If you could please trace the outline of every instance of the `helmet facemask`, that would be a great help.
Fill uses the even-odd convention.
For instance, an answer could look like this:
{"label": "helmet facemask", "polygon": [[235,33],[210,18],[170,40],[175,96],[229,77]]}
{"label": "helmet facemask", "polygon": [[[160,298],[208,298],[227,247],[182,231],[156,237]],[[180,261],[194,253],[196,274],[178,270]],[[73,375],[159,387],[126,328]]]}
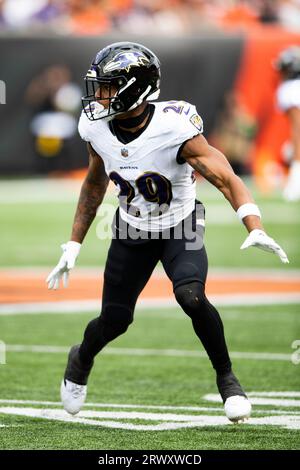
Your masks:
{"label": "helmet facemask", "polygon": [[[121,101],[118,95],[123,86],[127,81],[125,77],[121,77],[113,80],[95,79],[87,77],[85,78],[86,94],[82,99],[82,103],[86,114],[90,120],[107,119],[112,119],[117,114],[124,112],[124,105]],[[105,87],[105,93],[102,91]],[[101,104],[105,102],[105,105]],[[119,86],[119,89],[116,87]]]}

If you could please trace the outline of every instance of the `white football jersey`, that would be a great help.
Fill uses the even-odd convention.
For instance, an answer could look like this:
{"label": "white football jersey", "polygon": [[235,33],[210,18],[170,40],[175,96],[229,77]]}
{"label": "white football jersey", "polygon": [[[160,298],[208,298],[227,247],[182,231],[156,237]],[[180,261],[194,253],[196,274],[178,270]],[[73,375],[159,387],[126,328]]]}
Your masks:
{"label": "white football jersey", "polygon": [[119,189],[120,205],[120,214],[123,220],[135,228],[147,231],[161,231],[176,225],[193,211],[196,197],[195,180],[192,167],[184,161],[179,164],[177,157],[180,146],[186,141],[203,132],[203,123],[194,105],[182,101],[154,102],[155,109],[151,121],[143,132],[131,142],[124,144],[111,132],[108,121],[102,120],[90,121],[83,111],[80,119],[78,128],[82,139],[90,143],[95,151],[100,155],[104,162],[106,173]]}
{"label": "white football jersey", "polygon": [[289,109],[293,107],[300,107],[300,79],[292,79],[294,80],[289,80],[282,82],[277,91],[277,100],[279,108],[283,111],[287,111]]}

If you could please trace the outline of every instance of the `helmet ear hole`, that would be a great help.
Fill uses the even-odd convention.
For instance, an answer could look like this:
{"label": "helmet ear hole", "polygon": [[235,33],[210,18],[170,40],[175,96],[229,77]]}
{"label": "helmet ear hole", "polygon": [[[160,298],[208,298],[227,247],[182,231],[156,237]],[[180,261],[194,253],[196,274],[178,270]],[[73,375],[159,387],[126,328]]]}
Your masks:
{"label": "helmet ear hole", "polygon": [[118,112],[121,111],[123,107],[121,103],[119,102],[113,102],[111,105],[111,107],[113,110]]}

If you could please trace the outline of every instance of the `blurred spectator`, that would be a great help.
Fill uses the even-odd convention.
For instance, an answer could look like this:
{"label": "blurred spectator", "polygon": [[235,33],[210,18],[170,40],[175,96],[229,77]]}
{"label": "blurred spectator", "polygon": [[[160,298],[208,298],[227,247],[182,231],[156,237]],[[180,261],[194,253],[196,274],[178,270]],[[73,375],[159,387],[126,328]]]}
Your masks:
{"label": "blurred spectator", "polygon": [[248,2],[244,1],[240,1],[238,2],[233,2],[233,4],[224,10],[224,13],[221,19],[222,24],[235,25],[244,25],[251,24],[259,22],[259,18],[257,10]]}
{"label": "blurred spectator", "polygon": [[106,2],[99,0],[67,0],[68,19],[66,21],[66,27],[69,32],[76,35],[85,35],[102,34],[110,30],[111,24],[110,19],[105,7]]}
{"label": "blurred spectator", "polygon": [[5,19],[3,15],[4,1],[6,0],[0,0],[0,30],[5,24]]}
{"label": "blurred spectator", "polygon": [[156,34],[179,35],[185,32],[186,29],[184,20],[180,14],[180,4],[183,3],[179,0],[166,0],[162,2],[161,0],[135,0],[133,9],[129,11],[127,17],[122,19],[117,25],[120,30],[125,32],[128,31],[131,33],[140,34]]}
{"label": "blurred spectator", "polygon": [[11,29],[24,29],[46,23],[49,25],[54,20],[60,18],[62,11],[63,2],[59,2],[58,0],[26,0],[26,2],[19,0],[4,0],[3,3],[2,13],[4,21],[7,27]]}
{"label": "blurred spectator", "polygon": [[132,0],[66,0],[66,8],[65,27],[67,32],[76,35],[92,35],[103,34],[109,31],[115,27],[116,18],[122,18],[125,13],[132,7]]}
{"label": "blurred spectator", "polygon": [[58,34],[91,35],[103,34],[112,31],[118,31],[136,33],[176,35],[181,34],[194,34],[203,29],[219,27],[223,25],[234,27],[249,27],[263,23],[271,23],[278,22],[288,29],[300,31],[300,0],[134,0],[0,0],[0,27],[15,30],[38,30],[41,26],[56,30]]}
{"label": "blurred spectator", "polygon": [[37,11],[33,17],[33,21],[45,24],[46,23],[50,24],[49,23],[54,21],[60,17],[64,11],[64,2],[59,2],[59,0],[47,0],[45,4],[41,9]]}
{"label": "blurred spectator", "polygon": [[278,12],[279,20],[282,26],[287,29],[296,32],[300,32],[300,0],[280,0]]}
{"label": "blurred spectator", "polygon": [[71,156],[68,150],[68,141],[77,134],[77,114],[81,101],[81,91],[78,85],[72,82],[70,69],[63,65],[52,65],[47,68],[31,81],[26,91],[25,100],[32,110],[34,115],[30,126],[34,141],[35,153],[37,157],[37,168],[39,173],[47,173],[50,171],[62,169],[71,165],[66,165],[67,161]]}
{"label": "blurred spectator", "polygon": [[255,2],[260,21],[260,22],[265,23],[274,23],[278,22],[279,18],[278,17],[278,0],[255,0]]}

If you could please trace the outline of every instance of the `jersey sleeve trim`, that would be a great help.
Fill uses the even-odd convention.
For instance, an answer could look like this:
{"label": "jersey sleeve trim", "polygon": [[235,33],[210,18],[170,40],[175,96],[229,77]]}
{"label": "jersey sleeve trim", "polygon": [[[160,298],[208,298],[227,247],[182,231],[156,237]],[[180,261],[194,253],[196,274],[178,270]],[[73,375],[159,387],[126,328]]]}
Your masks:
{"label": "jersey sleeve trim", "polygon": [[181,165],[187,162],[186,161],[181,155],[183,149],[185,145],[190,139],[186,139],[180,146],[177,153],[176,158],[176,162],[180,165]]}

